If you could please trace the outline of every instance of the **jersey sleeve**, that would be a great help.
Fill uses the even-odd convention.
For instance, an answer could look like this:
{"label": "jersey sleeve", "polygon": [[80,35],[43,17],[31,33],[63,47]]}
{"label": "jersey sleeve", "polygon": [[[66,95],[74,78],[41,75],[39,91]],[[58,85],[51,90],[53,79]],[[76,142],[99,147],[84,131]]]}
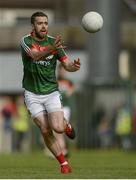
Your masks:
{"label": "jersey sleeve", "polygon": [[68,60],[68,56],[67,55],[63,49],[59,49],[57,52],[57,58],[59,61],[63,61]]}
{"label": "jersey sleeve", "polygon": [[[57,60],[62,61],[68,60],[68,57],[65,52],[64,49],[60,49],[56,51],[52,54],[56,54],[55,55],[57,59]],[[48,36],[50,44],[53,44],[55,42],[55,38],[51,36]]]}
{"label": "jersey sleeve", "polygon": [[20,46],[21,44],[21,49],[29,56],[31,56],[31,49],[32,45],[30,40],[26,37],[24,37],[21,39]]}

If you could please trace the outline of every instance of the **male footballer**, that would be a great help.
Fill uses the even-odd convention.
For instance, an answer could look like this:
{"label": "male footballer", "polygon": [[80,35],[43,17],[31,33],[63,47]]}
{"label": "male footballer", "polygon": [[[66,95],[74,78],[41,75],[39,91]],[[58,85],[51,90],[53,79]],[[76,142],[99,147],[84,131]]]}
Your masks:
{"label": "male footballer", "polygon": [[33,120],[40,129],[42,135],[46,145],[49,149],[54,155],[60,164],[61,169],[61,173],[69,173],[72,171],[68,161],[65,158],[61,148],[59,144],[53,134],[53,131],[60,133],[65,133],[69,138],[74,139],[75,137],[75,132],[73,127],[69,123],[64,120],[63,107],[62,103],[60,98],[61,98],[58,87],[58,82],[57,82],[55,73],[56,69],[57,61],[60,61],[62,65],[67,71],[72,72],[76,71],[80,69],[80,59],[75,59],[77,60],[70,61],[64,50],[65,47],[63,45],[62,40],[60,35],[55,38],[48,35],[48,16],[42,12],[35,12],[31,17],[32,32],[21,39],[21,52],[23,64],[23,70],[24,72],[22,84],[23,84],[25,101],[27,108],[30,113]]}

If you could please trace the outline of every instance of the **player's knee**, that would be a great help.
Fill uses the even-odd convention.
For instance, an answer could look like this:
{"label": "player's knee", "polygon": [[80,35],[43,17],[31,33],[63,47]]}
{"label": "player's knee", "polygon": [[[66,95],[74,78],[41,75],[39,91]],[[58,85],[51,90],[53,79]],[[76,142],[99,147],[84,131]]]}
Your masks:
{"label": "player's knee", "polygon": [[41,133],[45,135],[49,133],[51,130],[50,129],[43,126],[41,126],[40,129],[41,129]]}
{"label": "player's knee", "polygon": [[59,125],[56,125],[53,130],[58,133],[63,133],[64,131],[64,127]]}

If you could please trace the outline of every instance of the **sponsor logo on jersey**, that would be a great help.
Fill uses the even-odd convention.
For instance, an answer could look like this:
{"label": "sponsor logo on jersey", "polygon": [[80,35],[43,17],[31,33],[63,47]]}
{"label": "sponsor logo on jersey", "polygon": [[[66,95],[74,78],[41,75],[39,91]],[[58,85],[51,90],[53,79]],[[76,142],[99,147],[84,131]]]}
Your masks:
{"label": "sponsor logo on jersey", "polygon": [[39,64],[45,66],[49,66],[50,64],[51,59],[53,59],[54,55],[49,55],[49,56],[45,58],[45,60],[38,61],[34,61],[34,63]]}
{"label": "sponsor logo on jersey", "polygon": [[50,61],[34,61],[35,64],[40,64],[38,65],[46,66],[46,67],[50,65]]}

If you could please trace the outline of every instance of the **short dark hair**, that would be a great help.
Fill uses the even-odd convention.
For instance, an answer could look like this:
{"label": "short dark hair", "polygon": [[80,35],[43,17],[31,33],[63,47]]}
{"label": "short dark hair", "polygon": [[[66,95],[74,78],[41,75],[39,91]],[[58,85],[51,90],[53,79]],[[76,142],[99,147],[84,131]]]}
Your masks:
{"label": "short dark hair", "polygon": [[34,24],[35,18],[38,17],[46,17],[48,20],[48,17],[45,13],[41,12],[36,12],[32,14],[31,19],[31,24]]}

